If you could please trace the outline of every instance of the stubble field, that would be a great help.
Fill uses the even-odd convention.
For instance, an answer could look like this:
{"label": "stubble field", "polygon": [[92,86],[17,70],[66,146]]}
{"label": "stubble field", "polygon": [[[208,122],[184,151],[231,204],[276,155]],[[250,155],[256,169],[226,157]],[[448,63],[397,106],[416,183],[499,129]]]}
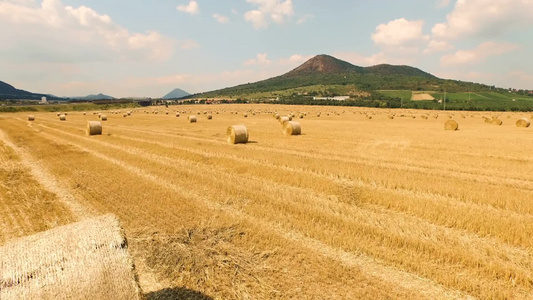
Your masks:
{"label": "stubble field", "polygon": [[[9,240],[101,214],[112,213],[118,216],[126,232],[143,291],[149,299],[171,299],[177,296],[196,299],[444,299],[467,298],[494,299],[533,299],[533,128],[517,128],[516,119],[532,116],[525,113],[499,113],[503,126],[484,123],[482,116],[496,115],[458,111],[452,116],[459,124],[459,131],[444,131],[444,124],[450,113],[429,112],[429,119],[420,118],[425,111],[394,110],[395,118],[389,120],[390,110],[332,107],[248,105],[196,105],[136,109],[129,117],[107,111],[102,136],[86,136],[87,121],[99,119],[92,113],[69,112],[66,121],[60,121],[55,113],[36,113],[33,123],[22,113],[0,115],[0,246]],[[275,111],[283,115],[293,112],[303,128],[301,136],[284,136],[279,124],[271,115]],[[231,145],[226,142],[226,127],[245,123],[251,136],[249,144]],[[187,123],[187,115],[198,116],[198,123]],[[208,120],[204,112],[211,112],[214,119]],[[300,111],[308,114],[302,119],[297,118]]]}

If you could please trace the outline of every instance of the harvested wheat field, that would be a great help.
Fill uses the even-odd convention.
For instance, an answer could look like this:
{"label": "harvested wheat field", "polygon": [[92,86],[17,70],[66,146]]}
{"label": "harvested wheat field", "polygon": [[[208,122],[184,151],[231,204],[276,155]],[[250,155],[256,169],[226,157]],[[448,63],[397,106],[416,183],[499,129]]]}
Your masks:
{"label": "harvested wheat field", "polygon": [[[8,245],[17,238],[108,213],[116,215],[124,228],[144,296],[148,299],[438,299],[533,299],[533,128],[515,125],[520,118],[530,118],[531,114],[461,112],[431,112],[431,118],[411,118],[428,112],[412,110],[386,110],[340,107],[250,105],[169,106],[172,113],[153,113],[161,107],[136,109],[125,119],[121,113],[108,115],[101,135],[86,135],[87,123],[98,119],[93,113],[70,112],[66,123],[52,113],[35,113],[35,121],[29,122],[23,113],[0,114],[0,247]],[[301,135],[285,135],[281,123],[272,116],[304,115],[300,121]],[[228,144],[227,128],[235,125],[246,125],[248,139],[246,144]],[[193,116],[199,113],[217,114],[211,121],[201,117],[196,124],[175,115]],[[459,131],[445,130],[444,123],[452,118],[459,124]],[[485,123],[484,116],[503,120],[501,127]],[[1,264],[1,279],[6,267]]]}

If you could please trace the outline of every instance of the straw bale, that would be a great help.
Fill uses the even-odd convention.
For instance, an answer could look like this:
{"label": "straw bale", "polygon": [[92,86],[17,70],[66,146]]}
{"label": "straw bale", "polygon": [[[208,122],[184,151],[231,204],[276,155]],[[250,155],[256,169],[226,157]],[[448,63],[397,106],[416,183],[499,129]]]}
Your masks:
{"label": "straw bale", "polygon": [[445,130],[450,130],[454,131],[458,130],[459,126],[457,122],[454,120],[447,120],[444,124]]}
{"label": "straw bale", "polygon": [[100,117],[101,121],[107,121],[107,115],[101,115]]}
{"label": "straw bale", "polygon": [[518,127],[522,127],[526,128],[530,126],[531,124],[530,120],[526,118],[521,118],[516,121],[516,126]]}
{"label": "straw bale", "polygon": [[188,118],[188,122],[191,123],[196,123],[197,121],[197,117],[194,115],[190,115]]}
{"label": "straw bale", "polygon": [[490,122],[491,124],[500,126],[500,124],[501,126],[503,122],[497,117],[493,117]]}
{"label": "straw bale", "polygon": [[100,121],[89,121],[87,126],[87,130],[86,131],[87,135],[101,135],[102,133],[102,125]]}
{"label": "straw bale", "polygon": [[60,121],[66,121],[66,116],[63,114],[62,113],[59,117]]}
{"label": "straw bale", "polygon": [[228,127],[226,133],[227,135],[227,139],[230,144],[247,143],[249,137],[247,129],[245,125],[234,125]]}
{"label": "straw bale", "polygon": [[289,122],[284,123],[283,128],[282,130],[285,135],[300,135],[301,133],[301,126],[299,122],[291,121],[287,121]]}
{"label": "straw bale", "polygon": [[35,116],[33,115],[29,115],[28,117],[28,121],[34,121],[35,120]]}
{"label": "straw bale", "polygon": [[214,117],[210,114],[209,114],[206,116],[208,120],[210,120]]}
{"label": "straw bale", "polygon": [[115,215],[106,215],[60,227],[33,235],[9,241],[0,248],[0,299],[6,300],[25,299],[41,299],[45,300],[60,299],[116,299],[121,300],[142,299],[141,290],[137,281],[133,260],[128,252],[128,246],[126,238]]}
{"label": "straw bale", "polygon": [[284,116],[279,118],[279,123],[283,125],[284,124],[287,122],[291,121],[290,120],[288,116]]}

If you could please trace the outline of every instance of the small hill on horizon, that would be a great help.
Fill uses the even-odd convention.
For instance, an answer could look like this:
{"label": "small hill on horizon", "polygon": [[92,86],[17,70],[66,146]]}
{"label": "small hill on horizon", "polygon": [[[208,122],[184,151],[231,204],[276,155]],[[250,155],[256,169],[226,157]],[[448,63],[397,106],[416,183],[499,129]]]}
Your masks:
{"label": "small hill on horizon", "polygon": [[75,100],[85,100],[89,101],[94,100],[112,100],[117,98],[111,96],[100,93],[98,94],[91,94],[86,96],[74,97],[69,97],[70,99]]}
{"label": "small hill on horizon", "polygon": [[62,98],[47,94],[34,93],[19,89],[18,89],[7,83],[0,81],[0,99],[16,99],[35,100],[39,100],[43,97],[47,97],[48,99],[57,100],[63,100]]}
{"label": "small hill on horizon", "polygon": [[191,95],[191,94],[179,88],[176,88],[161,98],[167,100],[173,99],[177,99],[185,97]]}

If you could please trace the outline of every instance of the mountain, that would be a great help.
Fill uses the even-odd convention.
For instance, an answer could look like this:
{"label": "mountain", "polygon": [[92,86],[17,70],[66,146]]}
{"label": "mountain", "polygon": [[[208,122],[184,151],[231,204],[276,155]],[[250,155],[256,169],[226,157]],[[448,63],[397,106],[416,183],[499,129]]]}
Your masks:
{"label": "mountain", "polygon": [[79,97],[70,97],[70,99],[77,100],[85,100],[89,101],[94,100],[108,100],[117,99],[111,96],[100,93],[98,94],[91,94],[87,96]]}
{"label": "mountain", "polygon": [[23,90],[17,89],[11,85],[4,82],[0,81],[0,99],[15,99],[36,100],[40,100],[43,96],[53,100],[62,99],[51,95],[34,93]]}
{"label": "mountain", "polygon": [[356,66],[328,55],[317,55],[304,63],[300,66],[282,76],[289,77],[293,77],[312,74],[323,73],[321,74],[336,73],[348,73],[352,72],[359,73],[365,73],[364,68]]}
{"label": "mountain", "polygon": [[181,89],[177,88],[176,88],[161,98],[164,99],[168,100],[171,99],[177,99],[185,97],[191,95],[191,94]]}
{"label": "mountain", "polygon": [[438,78],[433,75],[416,68],[410,66],[402,65],[399,66],[397,65],[381,64],[373,66],[364,68],[368,74],[381,75],[387,76],[394,75],[410,76],[427,78],[434,79]]}
{"label": "mountain", "polygon": [[253,83],[249,83],[223,89],[194,95],[198,98],[222,97],[241,98],[250,98],[259,94],[270,93],[273,97],[280,92],[306,87],[322,90],[314,91],[321,95],[329,87],[338,91],[338,86],[352,87],[340,90],[349,94],[357,94],[361,92],[369,93],[379,90],[429,90],[433,91],[445,89],[452,92],[471,91],[489,91],[490,87],[486,85],[452,80],[441,79],[431,74],[411,66],[382,64],[369,67],[356,66],[350,63],[328,55],[317,55],[296,68],[282,75]]}

